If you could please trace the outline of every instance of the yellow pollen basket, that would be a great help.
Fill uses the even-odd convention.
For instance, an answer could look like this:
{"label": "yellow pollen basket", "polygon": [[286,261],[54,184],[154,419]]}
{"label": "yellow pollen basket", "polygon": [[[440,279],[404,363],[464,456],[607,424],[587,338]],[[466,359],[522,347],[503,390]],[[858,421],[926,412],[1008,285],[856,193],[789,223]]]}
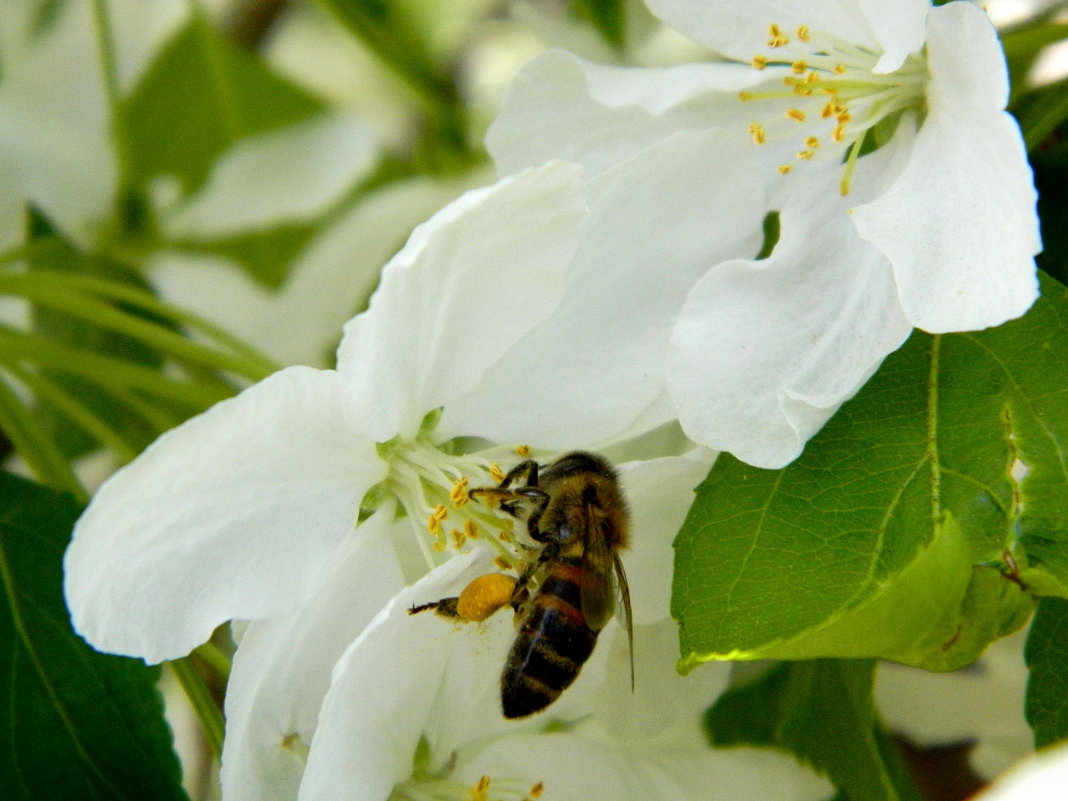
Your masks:
{"label": "yellow pollen basket", "polygon": [[501,573],[489,573],[478,577],[468,584],[459,595],[456,608],[457,614],[464,620],[475,622],[483,621],[511,602],[517,581],[514,577]]}

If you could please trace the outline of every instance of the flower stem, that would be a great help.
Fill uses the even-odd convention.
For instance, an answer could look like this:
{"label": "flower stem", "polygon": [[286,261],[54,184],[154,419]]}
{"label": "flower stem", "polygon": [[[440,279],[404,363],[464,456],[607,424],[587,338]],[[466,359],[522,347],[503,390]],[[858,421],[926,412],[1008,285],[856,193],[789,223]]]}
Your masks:
{"label": "flower stem", "polygon": [[216,759],[221,757],[224,735],[224,722],[222,713],[203,678],[190,657],[186,657],[168,663],[182,687],[194,711],[202,725],[210,748]]}

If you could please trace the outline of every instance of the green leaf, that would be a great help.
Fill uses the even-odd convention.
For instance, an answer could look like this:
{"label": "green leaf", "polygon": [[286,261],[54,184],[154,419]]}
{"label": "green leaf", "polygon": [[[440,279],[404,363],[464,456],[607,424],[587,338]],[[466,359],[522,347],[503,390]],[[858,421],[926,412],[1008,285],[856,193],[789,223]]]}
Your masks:
{"label": "green leaf", "polygon": [[804,662],[774,664],[756,679],[727,690],[707,712],[705,722],[712,744],[723,747],[740,745],[771,746],[794,754],[799,760],[830,778],[840,792],[835,799],[861,801],[903,801],[920,798],[902,768],[900,758],[876,718],[872,694],[875,663],[869,660],[815,660]]}
{"label": "green leaf", "polygon": [[1025,714],[1034,734],[1035,747],[1040,748],[1068,737],[1068,599],[1044,598],[1039,604],[1029,633],[1024,657],[1030,671],[1026,695]]}
{"label": "green leaf", "polygon": [[158,175],[176,176],[186,194],[202,185],[218,155],[238,139],[306,119],[325,108],[321,101],[271,71],[263,61],[239,49],[222,38],[200,14],[196,16],[164,47],[131,95],[122,103],[122,115],[129,142],[127,174],[136,186]]}
{"label": "green leaf", "polygon": [[624,45],[626,34],[626,9],[624,0],[574,0],[573,9],[578,16],[589,20],[607,42],[617,49],[621,49]]}
{"label": "green leaf", "polygon": [[186,798],[180,786],[180,771],[156,686],[159,671],[135,660],[97,654],[72,632],[62,595],[62,556],[80,507],[69,497],[6,474],[0,474],[0,507],[5,511],[0,526],[0,582],[4,592],[0,618],[0,677],[0,708],[4,709],[5,726],[0,727],[0,797],[12,801],[90,801],[94,799],[166,800]]}
{"label": "green leaf", "polygon": [[[110,331],[66,313],[34,304],[32,308],[32,330],[50,339],[79,349],[101,353],[133,363],[159,369],[163,363],[159,353],[138,340]],[[59,235],[46,219],[35,212],[32,217],[32,242],[48,245],[34,250],[27,262],[31,271],[49,271],[106,278],[147,291],[152,291],[140,274],[110,257],[84,254]],[[72,397],[108,427],[121,432],[132,453],[136,453],[148,445],[160,432],[89,380],[82,377],[44,370],[41,374],[60,391]],[[38,405],[53,439],[69,459],[80,456],[97,447],[97,441],[90,433],[38,397]],[[156,324],[165,324],[162,320],[142,315]]]}
{"label": "green leaf", "polygon": [[1043,296],[1025,317],[988,331],[937,336],[917,332],[811,442],[797,461],[780,471],[759,470],[722,455],[702,486],[677,541],[672,613],[680,623],[683,671],[709,659],[883,657],[935,670],[952,670],[973,661],[988,643],[1025,623],[1035,595],[1068,595],[1068,307],[1063,287],[1043,276]]}

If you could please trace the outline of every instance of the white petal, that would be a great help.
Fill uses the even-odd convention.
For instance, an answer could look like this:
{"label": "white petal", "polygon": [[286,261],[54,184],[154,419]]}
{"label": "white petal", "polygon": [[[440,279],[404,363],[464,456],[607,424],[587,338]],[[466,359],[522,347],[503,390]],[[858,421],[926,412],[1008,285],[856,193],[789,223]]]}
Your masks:
{"label": "white petal", "polygon": [[909,162],[897,181],[879,198],[854,210],[852,217],[860,235],[877,246],[892,261],[903,307],[913,325],[933,333],[980,329],[1001,323],[1025,313],[1037,296],[1037,279],[1033,256],[1040,248],[1035,190],[1018,126],[1001,110],[1003,65],[991,28],[982,11],[957,2],[958,9],[943,8],[931,16],[928,58],[932,75],[928,114],[917,136]]}
{"label": "white petal", "polygon": [[180,208],[169,213],[162,223],[171,237],[206,238],[228,236],[252,230],[265,229],[283,223],[310,219],[338,201],[372,166],[375,153],[375,142],[370,128],[350,114],[324,113],[307,120],[243,139],[235,144],[220,156],[203,188]]}
{"label": "white petal", "polygon": [[706,477],[715,455],[703,449],[695,449],[685,455],[623,464],[619,466],[619,473],[631,511],[631,547],[622,555],[631,591],[634,619],[635,624],[652,623],[668,619],[674,559],[672,544],[693,501],[693,490]]}
{"label": "white petal", "polygon": [[[431,612],[409,616],[408,607],[455,594],[492,563],[486,551],[475,551],[452,559],[394,597],[343,655],[334,671],[333,682],[325,700],[300,791],[300,801],[380,801],[388,796],[395,785],[410,778],[417,744],[426,735],[433,753],[441,757],[440,767],[448,760],[451,749],[435,748],[442,733],[428,731],[443,720],[442,702],[450,702],[476,731],[504,727],[496,696],[498,676],[511,634],[509,621],[490,619],[499,625],[483,626],[452,624]],[[451,680],[458,694],[448,697],[442,686]],[[454,738],[466,732],[444,733]]]}
{"label": "white petal", "polygon": [[[615,67],[591,63],[564,51],[552,50],[532,60],[512,81],[500,113],[487,133],[486,144],[501,174],[508,174],[555,158],[584,164],[586,180],[675,132],[730,125],[744,131],[746,121],[737,119],[736,91],[766,79],[767,75],[745,66],[718,64],[688,64],[659,69]],[[551,126],[544,125],[546,119],[554,120]]]}
{"label": "white petal", "polygon": [[1005,775],[1000,777],[994,784],[975,797],[975,801],[1058,801],[1063,798],[1065,785],[1068,784],[1068,746],[1060,743],[1031,756]]}
{"label": "white petal", "polygon": [[341,655],[388,600],[404,586],[399,564],[389,544],[392,507],[381,509],[342,544],[330,568],[307,603],[285,618],[252,622],[245,631],[235,657],[226,695],[226,737],[222,761],[222,792],[227,801],[285,801],[296,797],[304,766],[304,753],[312,742],[322,701],[329,687],[332,668]]}
{"label": "white petal", "polygon": [[632,693],[627,638],[618,627],[606,633],[598,647],[608,649],[610,670],[592,708],[598,725],[608,736],[620,743],[658,742],[693,747],[702,747],[706,739],[700,724],[700,716],[728,686],[731,670],[729,663],[711,663],[683,678],[676,670],[679,653],[678,625],[668,617],[654,625],[636,626],[634,638],[635,686]]}
{"label": "white petal", "polygon": [[872,47],[878,45],[857,5],[857,0],[823,0],[817,3],[784,2],[780,0],[645,0],[654,14],[685,35],[717,52],[745,62],[749,61],[754,54],[767,52],[768,25],[777,23],[789,36],[802,24],[814,30],[834,34],[852,43]]}
{"label": "white petal", "polygon": [[927,17],[931,9],[930,0],[896,0],[891,3],[884,0],[856,0],[883,53],[873,70],[876,74],[892,72],[899,68],[909,54],[919,51],[924,45]]}
{"label": "white petal", "polygon": [[692,290],[673,333],[674,352],[669,370],[669,384],[683,428],[691,439],[760,467],[777,468],[789,463],[842,402],[852,396],[885,357],[902,343],[911,330],[898,305],[895,286],[885,257],[859,240],[834,198],[838,170],[830,169],[819,181],[814,178],[796,192],[781,213],[781,238],[770,258],[760,261],[739,260],[714,267]]}
{"label": "white petal", "polygon": [[352,531],[361,499],[367,489],[383,477],[384,467],[370,441],[346,428],[336,374],[297,367],[280,372],[166,434],[102,486],[77,524],[65,560],[65,591],[76,629],[99,650],[141,656],[151,662],[182,656],[207,639],[216,626],[232,618],[254,619],[282,613],[299,605],[315,587],[344,537]]}
{"label": "white petal", "polygon": [[418,228],[402,251],[387,265],[369,310],[347,324],[338,355],[339,370],[350,384],[352,417],[379,442],[398,434],[413,435],[425,414],[477,388],[487,367],[501,358],[511,345],[551,313],[559,301],[574,248],[578,225],[586,210],[578,188],[578,167],[556,162],[462,196]]}
{"label": "white petal", "polygon": [[746,748],[714,750],[703,744],[699,747],[661,749],[650,743],[635,743],[626,747],[585,736],[581,730],[573,732],[543,733],[520,733],[490,741],[483,752],[459,769],[471,786],[482,776],[494,777],[519,775],[544,782],[541,801],[585,801],[589,799],[611,799],[615,801],[673,801],[702,798],[774,801],[813,801],[831,796],[830,784],[797,764],[791,757],[765,749]]}
{"label": "white petal", "polygon": [[[582,228],[574,264],[560,307],[502,358],[488,373],[478,392],[445,408],[440,430],[453,434],[479,434],[497,442],[525,442],[547,449],[598,447],[621,436],[663,393],[672,325],[692,284],[717,262],[758,252],[764,208],[763,193],[748,159],[752,149],[748,140],[708,130],[674,134],[595,179],[589,186],[590,213]],[[666,421],[646,419],[650,426]]]}

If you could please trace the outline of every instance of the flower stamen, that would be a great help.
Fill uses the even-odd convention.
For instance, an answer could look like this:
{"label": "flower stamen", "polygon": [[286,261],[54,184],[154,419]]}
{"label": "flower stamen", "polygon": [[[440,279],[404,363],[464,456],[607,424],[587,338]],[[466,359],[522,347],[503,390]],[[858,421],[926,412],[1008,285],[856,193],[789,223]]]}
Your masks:
{"label": "flower stamen", "polygon": [[[926,87],[929,77],[925,53],[918,51],[907,56],[899,68],[890,73],[874,72],[882,54],[878,49],[852,43],[832,34],[800,25],[790,38],[779,24],[773,23],[767,26],[767,47],[779,52],[754,54],[749,63],[753,68],[764,70],[774,67],[780,70],[774,80],[780,88],[769,81],[757,88],[740,92],[738,96],[744,102],[762,101],[772,103],[782,116],[748,122],[748,132],[754,143],[760,145],[797,136],[782,120],[804,127],[800,142],[782,149],[795,160],[775,166],[780,174],[786,175],[799,163],[825,158],[839,160],[845,171],[841,185],[847,192],[861,149],[856,143],[864,140],[867,131],[889,117],[893,123],[902,112],[913,110],[921,115],[926,112]],[[820,142],[836,146],[818,149]]]}

